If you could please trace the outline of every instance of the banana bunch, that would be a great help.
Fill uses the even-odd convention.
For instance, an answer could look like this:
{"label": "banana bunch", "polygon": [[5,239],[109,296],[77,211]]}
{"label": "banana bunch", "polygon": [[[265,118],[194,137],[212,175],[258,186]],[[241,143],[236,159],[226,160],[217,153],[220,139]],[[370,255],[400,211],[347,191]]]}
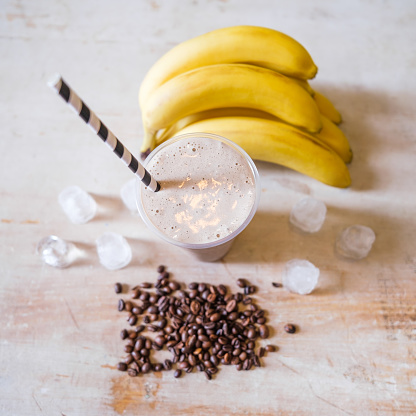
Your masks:
{"label": "banana bunch", "polygon": [[177,45],[158,60],[148,72],[140,88],[139,101],[142,112],[144,135],[141,151],[144,157],[158,145],[175,135],[194,132],[214,133],[226,137],[239,145],[254,159],[276,163],[301,172],[331,186],[348,187],[351,181],[346,164],[352,160],[352,153],[347,139],[337,125],[341,122],[341,116],[327,97],[312,88],[308,81],[316,75],[317,68],[306,49],[291,37],[271,29],[253,26],[236,26],[216,30]]}

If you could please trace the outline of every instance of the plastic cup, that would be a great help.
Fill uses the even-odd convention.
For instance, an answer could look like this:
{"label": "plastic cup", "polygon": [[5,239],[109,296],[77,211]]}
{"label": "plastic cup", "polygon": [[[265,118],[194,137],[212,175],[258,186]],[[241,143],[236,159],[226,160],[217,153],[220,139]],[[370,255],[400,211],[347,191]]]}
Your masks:
{"label": "plastic cup", "polygon": [[[174,137],[163,143],[150,153],[143,164],[144,167],[161,151],[171,144],[181,140],[188,140],[194,138],[202,138],[220,141],[233,149],[243,157],[254,178],[254,185],[255,199],[249,214],[239,227],[230,234],[223,238],[214,241],[203,243],[188,243],[175,240],[168,236],[155,226],[148,216],[143,206],[142,199],[148,191],[138,180],[136,188],[137,205],[141,217],[149,229],[166,242],[174,245],[180,247],[190,253],[199,260],[209,262],[216,261],[225,256],[230,249],[236,237],[245,229],[252,219],[256,212],[258,206],[260,195],[260,178],[256,166],[249,156],[240,146],[225,138],[217,135],[205,133],[191,133]],[[160,193],[163,193],[163,185]]]}

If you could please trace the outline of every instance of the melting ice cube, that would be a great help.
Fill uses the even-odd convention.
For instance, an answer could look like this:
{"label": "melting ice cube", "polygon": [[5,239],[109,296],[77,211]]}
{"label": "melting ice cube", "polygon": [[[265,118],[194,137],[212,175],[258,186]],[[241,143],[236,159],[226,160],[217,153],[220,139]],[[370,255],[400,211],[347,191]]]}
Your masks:
{"label": "melting ice cube", "polygon": [[59,204],[72,223],[77,224],[82,224],[87,222],[95,216],[97,209],[97,205],[94,199],[84,190],[77,186],[70,186],[61,191],[58,197]]}
{"label": "melting ice cube", "polygon": [[282,280],[284,288],[291,292],[303,295],[311,293],[315,288],[318,282],[320,270],[307,260],[297,259],[293,259],[286,263],[283,273],[283,277]]}
{"label": "melting ice cube", "polygon": [[78,256],[78,250],[73,243],[64,240],[54,235],[50,235],[40,240],[37,246],[37,252],[45,263],[51,266],[59,268],[64,268],[70,266]]}
{"label": "melting ice cube", "polygon": [[305,232],[311,233],[319,231],[323,224],[325,219],[327,210],[326,206],[323,202],[310,197],[306,197],[296,203],[293,207],[291,211],[290,218],[290,222],[295,226]]}
{"label": "melting ice cube", "polygon": [[122,200],[125,205],[131,212],[138,213],[138,209],[136,203],[136,190],[137,180],[138,179],[134,178],[127,182],[121,187],[120,191],[120,195]]}
{"label": "melting ice cube", "polygon": [[354,225],[345,229],[338,235],[335,246],[338,253],[345,257],[356,259],[363,259],[368,255],[376,238],[373,230],[366,226],[358,225]]}
{"label": "melting ice cube", "polygon": [[130,246],[125,238],[118,234],[111,232],[106,232],[99,237],[96,241],[96,247],[100,262],[105,267],[110,270],[114,270],[122,268],[128,265],[132,258],[132,252]]}

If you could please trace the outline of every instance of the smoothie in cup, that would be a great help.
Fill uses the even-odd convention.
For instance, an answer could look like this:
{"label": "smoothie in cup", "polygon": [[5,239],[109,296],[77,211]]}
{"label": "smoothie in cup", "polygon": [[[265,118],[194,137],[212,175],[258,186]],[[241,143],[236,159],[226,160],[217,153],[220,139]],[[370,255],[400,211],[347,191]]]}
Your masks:
{"label": "smoothie in cup", "polygon": [[203,261],[216,261],[223,257],[229,250],[236,236],[245,229],[255,214],[258,205],[260,193],[259,175],[253,162],[244,150],[230,140],[216,135],[204,133],[192,133],[175,137],[158,146],[145,160],[144,166],[161,185],[161,190],[155,194],[138,182],[137,187],[137,201],[139,212],[146,225],[165,241],[185,249]]}

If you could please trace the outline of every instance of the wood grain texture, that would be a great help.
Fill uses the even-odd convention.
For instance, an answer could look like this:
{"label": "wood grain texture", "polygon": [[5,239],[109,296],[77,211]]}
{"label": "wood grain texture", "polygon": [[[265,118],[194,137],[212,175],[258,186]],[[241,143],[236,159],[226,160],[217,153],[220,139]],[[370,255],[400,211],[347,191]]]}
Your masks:
{"label": "wood grain texture", "polygon": [[[410,0],[392,4],[379,1],[328,2],[242,1],[235,0],[166,2],[155,0],[114,2],[27,0],[0,0],[0,89],[0,124],[2,128],[0,154],[0,415],[261,415],[416,415],[416,250],[415,121],[416,103],[414,5]],[[350,167],[353,186],[346,190],[333,189],[287,169],[259,162],[263,194],[257,215],[221,263],[202,264],[152,236],[138,216],[129,213],[119,198],[119,189],[132,175],[45,85],[49,76],[59,70],[75,90],[131,150],[138,152],[142,135],[137,97],[139,84],[154,61],[176,43],[218,27],[244,23],[264,25],[292,35],[307,47],[320,69],[312,85],[332,99],[344,117],[341,127],[351,142],[355,157]],[[125,315],[118,312],[114,283],[118,281],[131,285],[155,279],[157,265],[166,264],[178,282],[202,281],[216,284],[225,282],[233,292],[238,290],[236,280],[243,277],[259,288],[253,298],[266,309],[272,335],[260,344],[272,343],[280,349],[263,357],[261,368],[242,373],[223,365],[210,382],[197,372],[175,379],[172,371],[131,378],[115,370],[117,362],[124,356],[119,331],[126,326]],[[309,296],[297,296],[271,284],[280,281],[285,261],[298,257],[308,259],[322,270],[318,288]],[[70,225],[56,200],[60,189],[75,184],[92,193],[99,206],[97,217],[86,225]],[[361,261],[342,260],[332,248],[339,231],[354,223],[370,226],[378,237],[369,256]],[[98,263],[94,241],[104,231],[115,231],[127,237],[133,251],[133,262],[123,270],[109,272]],[[35,251],[37,241],[52,233],[75,243],[84,255],[71,267],[61,271],[42,264]],[[325,224],[317,234],[305,235],[290,227],[288,220],[291,206],[308,194],[324,201],[329,209]],[[282,327],[290,321],[300,328],[294,335],[285,333]],[[154,359],[166,356],[158,351]]]}

